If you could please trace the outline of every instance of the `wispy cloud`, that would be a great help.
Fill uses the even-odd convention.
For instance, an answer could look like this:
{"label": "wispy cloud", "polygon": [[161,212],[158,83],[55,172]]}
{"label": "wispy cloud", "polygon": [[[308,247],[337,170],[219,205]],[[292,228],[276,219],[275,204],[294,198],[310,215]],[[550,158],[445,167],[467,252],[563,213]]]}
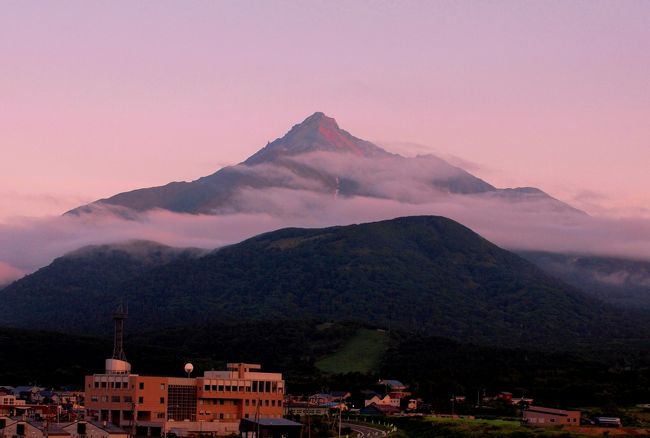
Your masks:
{"label": "wispy cloud", "polygon": [[12,266],[7,263],[0,261],[0,287],[4,286],[10,283],[15,280],[21,278],[26,273],[19,269]]}
{"label": "wispy cloud", "polygon": [[49,215],[64,211],[79,205],[87,203],[91,200],[86,196],[72,194],[58,193],[42,193],[11,191],[0,191],[0,223],[11,219],[15,219],[19,216]]}
{"label": "wispy cloud", "polygon": [[375,144],[379,145],[387,150],[401,155],[405,157],[413,157],[425,155],[434,155],[443,159],[454,166],[459,167],[469,172],[478,172],[487,173],[496,171],[487,166],[449,153],[436,147],[415,142],[393,141],[376,141]]}
{"label": "wispy cloud", "polygon": [[4,262],[4,278],[16,277],[50,263],[53,258],[86,245],[140,239],[157,241],[168,245],[213,248],[237,242],[263,232],[289,226],[318,227],[366,222],[403,216],[427,214],[447,216],[464,224],[501,246],[514,249],[527,249],[622,256],[650,260],[650,222],[636,219],[612,220],[544,211],[542,204],[513,204],[506,201],[463,196],[447,196],[433,202],[419,204],[365,197],[335,199],[333,195],[301,190],[279,189],[257,190],[249,189],[239,193],[237,200],[243,208],[250,207],[250,212],[224,215],[190,215],[158,210],[138,215],[136,220],[126,220],[110,214],[78,217],[55,217],[10,223],[0,225],[0,260]]}
{"label": "wispy cloud", "polygon": [[[314,153],[295,158],[286,166],[263,165],[239,168],[250,184],[229,197],[230,207],[217,210],[214,215],[181,214],[163,210],[129,214],[129,221],[108,208],[90,215],[49,217],[37,219],[5,219],[0,228],[0,280],[18,276],[50,263],[54,258],[87,245],[120,242],[136,239],[150,240],[177,247],[197,247],[210,249],[237,242],[260,233],[285,227],[321,227],[374,221],[409,215],[439,215],[448,217],[464,224],[498,245],[509,248],[620,256],[650,260],[650,221],[644,219],[592,217],[576,214],[543,197],[519,197],[515,200],[490,195],[455,195],[436,188],[435,180],[468,175],[433,156],[418,158],[363,159],[339,154]],[[356,196],[344,193],[336,197],[336,177],[354,184]],[[585,202],[601,200],[602,195],[595,193],[581,193],[581,197]]]}

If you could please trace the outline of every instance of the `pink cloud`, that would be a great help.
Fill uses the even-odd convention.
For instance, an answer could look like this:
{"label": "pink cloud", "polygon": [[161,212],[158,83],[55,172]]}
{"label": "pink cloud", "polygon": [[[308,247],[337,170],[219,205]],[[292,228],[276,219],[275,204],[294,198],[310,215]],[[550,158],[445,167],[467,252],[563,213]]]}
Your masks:
{"label": "pink cloud", "polygon": [[0,224],[0,259],[3,263],[2,271],[11,273],[15,277],[50,263],[54,258],[87,245],[122,242],[135,239],[151,240],[172,246],[205,248],[210,249],[237,242],[260,233],[285,227],[320,227],[367,222],[411,215],[441,215],[457,220],[502,247],[513,249],[530,249],[563,252],[611,255],[650,260],[650,221],[638,219],[604,219],[550,211],[544,212],[544,201],[533,201],[514,204],[498,199],[452,195],[446,195],[424,203],[414,203],[366,197],[344,198],[303,190],[278,189],[256,190],[241,191],[236,200],[248,213],[217,215],[195,215],[174,213],[167,211],[153,211],[137,215],[134,220],[126,220],[110,214],[75,217],[55,217],[18,221],[11,223]]}
{"label": "pink cloud", "polygon": [[25,272],[10,265],[4,262],[0,261],[0,287],[10,283],[13,281],[18,279],[25,275]]}

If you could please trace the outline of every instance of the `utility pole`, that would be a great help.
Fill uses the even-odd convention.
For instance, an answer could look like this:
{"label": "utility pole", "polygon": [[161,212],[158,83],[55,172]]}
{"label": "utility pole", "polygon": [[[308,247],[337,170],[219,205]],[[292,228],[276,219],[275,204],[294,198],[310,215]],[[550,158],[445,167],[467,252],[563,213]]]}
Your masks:
{"label": "utility pole", "polygon": [[342,437],[341,436],[341,427],[342,411],[342,407],[339,403],[339,416],[338,433],[338,438]]}
{"label": "utility pole", "polygon": [[452,404],[452,418],[455,414],[455,396],[456,395],[452,394],[452,400],[451,398]]}
{"label": "utility pole", "polygon": [[131,437],[135,437],[136,435],[136,414],[137,416],[136,404],[134,401],[132,404],[131,424]]}
{"label": "utility pole", "polygon": [[256,434],[255,438],[259,438],[260,432],[260,411],[262,399],[258,399],[257,407],[256,412],[256,421],[257,425],[256,430]]}

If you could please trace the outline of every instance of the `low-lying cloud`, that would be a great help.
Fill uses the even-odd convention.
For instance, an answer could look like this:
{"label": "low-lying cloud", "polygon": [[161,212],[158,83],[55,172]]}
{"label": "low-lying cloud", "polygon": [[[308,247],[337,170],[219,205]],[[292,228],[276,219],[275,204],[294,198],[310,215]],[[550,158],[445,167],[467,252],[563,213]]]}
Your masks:
{"label": "low-lying cloud", "polygon": [[243,181],[233,193],[228,194],[226,203],[217,206],[213,215],[180,214],[164,210],[155,210],[143,213],[114,214],[114,207],[88,214],[32,219],[14,219],[0,224],[0,284],[49,264],[54,258],[88,245],[123,242],[136,239],[154,241],[177,247],[194,247],[210,249],[237,242],[260,233],[286,227],[320,227],[360,223],[413,215],[437,215],[449,217],[467,226],[491,241],[505,248],[616,256],[650,260],[650,221],[642,219],[606,219],[580,214],[551,198],[519,192],[506,196],[496,191],[475,195],[452,194],[446,189],[451,181],[459,181],[478,190],[485,189],[486,185],[465,172],[434,156],[411,158],[396,156],[365,158],[346,154],[315,152],[281,160],[278,164],[268,163],[255,166],[236,166],[228,169],[225,181]]}
{"label": "low-lying cloud", "polygon": [[76,216],[65,216],[17,221],[0,225],[0,284],[46,265],[57,257],[87,245],[122,242],[135,239],[150,240],[177,247],[213,248],[234,243],[260,233],[286,227],[319,227],[360,223],[413,215],[441,215],[459,221],[491,241],[505,248],[616,256],[650,260],[650,221],[637,219],[605,219],[554,211],[545,208],[544,201],[517,202],[476,196],[446,194],[428,202],[413,203],[367,197],[335,197],[331,194],[310,191],[275,188],[241,190],[235,200],[245,213],[214,215],[181,214],[160,210],[138,214],[135,219],[128,220],[108,213]]}

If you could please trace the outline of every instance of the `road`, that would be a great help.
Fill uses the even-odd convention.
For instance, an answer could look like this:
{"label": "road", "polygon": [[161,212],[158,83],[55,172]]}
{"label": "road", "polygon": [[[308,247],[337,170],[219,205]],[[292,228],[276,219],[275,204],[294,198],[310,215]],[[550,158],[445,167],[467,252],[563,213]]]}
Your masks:
{"label": "road", "polygon": [[342,427],[349,427],[352,431],[356,432],[359,438],[372,437],[385,437],[387,434],[387,432],[383,430],[365,425],[361,425],[354,423],[346,423],[342,423]]}

